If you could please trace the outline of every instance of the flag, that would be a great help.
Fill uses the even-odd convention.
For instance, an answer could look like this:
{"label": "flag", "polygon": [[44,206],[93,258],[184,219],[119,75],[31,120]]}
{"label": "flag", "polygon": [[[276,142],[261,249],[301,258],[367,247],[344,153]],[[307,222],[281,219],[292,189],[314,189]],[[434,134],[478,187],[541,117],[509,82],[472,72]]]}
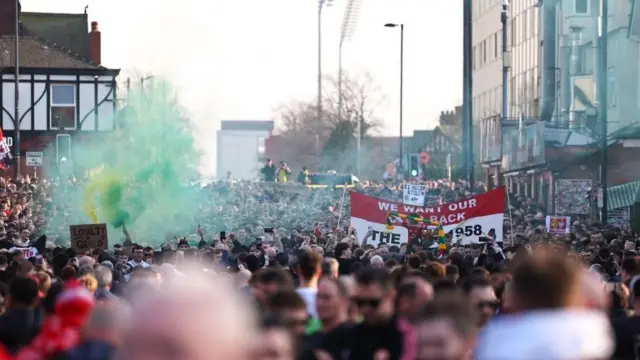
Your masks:
{"label": "flag", "polygon": [[0,129],[0,169],[6,169],[9,165],[12,158],[12,156],[10,148],[6,140],[3,135],[2,129]]}

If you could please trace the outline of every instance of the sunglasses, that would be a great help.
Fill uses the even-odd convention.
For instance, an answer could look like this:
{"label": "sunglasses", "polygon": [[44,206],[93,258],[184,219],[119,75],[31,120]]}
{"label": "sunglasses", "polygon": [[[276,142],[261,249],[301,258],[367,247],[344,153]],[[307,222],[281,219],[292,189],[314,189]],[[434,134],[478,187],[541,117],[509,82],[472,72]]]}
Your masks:
{"label": "sunglasses", "polygon": [[370,308],[374,309],[378,308],[382,300],[381,299],[373,298],[353,298],[353,302],[355,303],[358,308],[370,307]]}

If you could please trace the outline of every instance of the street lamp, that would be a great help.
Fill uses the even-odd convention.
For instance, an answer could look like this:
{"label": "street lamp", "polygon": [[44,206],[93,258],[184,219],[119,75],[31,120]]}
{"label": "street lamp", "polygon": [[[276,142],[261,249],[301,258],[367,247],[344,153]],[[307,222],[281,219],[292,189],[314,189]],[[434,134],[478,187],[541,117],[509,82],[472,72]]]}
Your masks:
{"label": "street lamp", "polygon": [[[338,120],[340,123],[343,119],[343,48],[344,43],[351,38],[355,28],[355,24],[358,18],[361,0],[348,0],[343,17],[341,28],[339,47],[339,59],[338,82]],[[360,168],[361,132],[361,119],[358,117],[357,122],[356,131],[357,135],[356,150],[356,174],[360,177]],[[351,120],[349,115],[349,121]]]}
{"label": "street lamp", "polygon": [[403,76],[404,68],[403,70],[404,56],[403,52],[404,46],[404,24],[387,23],[383,26],[390,28],[400,27],[400,81],[399,104],[399,127],[400,131],[399,142],[400,142],[399,149],[399,168],[397,172],[398,177],[400,178],[404,175],[403,158]]}
{"label": "street lamp", "polygon": [[596,70],[599,74],[598,80],[600,80],[596,87],[598,99],[600,107],[598,112],[601,129],[601,160],[600,175],[602,194],[601,223],[607,226],[608,218],[608,200],[607,191],[608,161],[608,102],[608,90],[607,86],[608,68],[607,62],[608,48],[608,0],[601,0],[599,4],[598,39],[598,46],[600,62],[599,61],[600,68]]}
{"label": "street lamp", "polygon": [[318,31],[317,38],[318,54],[317,65],[318,69],[317,78],[317,113],[318,121],[320,122],[322,118],[322,11],[326,4],[327,7],[332,6],[333,0],[318,0],[318,17],[317,21]]}

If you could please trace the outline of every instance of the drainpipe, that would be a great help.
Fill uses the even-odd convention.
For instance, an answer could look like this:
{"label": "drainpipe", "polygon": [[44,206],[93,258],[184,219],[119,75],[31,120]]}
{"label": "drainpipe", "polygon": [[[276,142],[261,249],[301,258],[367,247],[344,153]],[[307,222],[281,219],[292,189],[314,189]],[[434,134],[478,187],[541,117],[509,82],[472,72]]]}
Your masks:
{"label": "drainpipe", "polygon": [[568,128],[572,105],[571,92],[572,83],[571,78],[573,66],[571,66],[572,62],[572,50],[569,36],[566,35],[562,37],[561,58],[560,74],[561,78],[561,116],[559,117],[558,124],[560,128]]}
{"label": "drainpipe", "polygon": [[541,88],[540,115],[541,121],[549,121],[552,119],[555,107],[556,97],[556,59],[557,13],[556,6],[557,0],[543,0],[541,7],[542,40],[541,45]]}
{"label": "drainpipe", "polygon": [[[582,75],[582,63],[586,60],[581,58],[581,49],[583,42],[583,29],[580,27],[571,27],[571,48],[570,74],[568,91],[571,93],[573,85],[571,77]],[[571,102],[569,122],[570,128],[573,130],[580,130],[581,125],[579,120],[576,116],[576,113],[573,107],[573,102]]]}

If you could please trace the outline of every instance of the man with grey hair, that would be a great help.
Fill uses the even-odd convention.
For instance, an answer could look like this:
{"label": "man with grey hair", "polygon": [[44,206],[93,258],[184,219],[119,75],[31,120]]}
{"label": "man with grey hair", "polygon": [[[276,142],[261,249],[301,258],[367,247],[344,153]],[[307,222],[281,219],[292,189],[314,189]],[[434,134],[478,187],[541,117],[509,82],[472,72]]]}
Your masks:
{"label": "man with grey hair", "polygon": [[382,257],[378,255],[375,255],[370,259],[370,263],[372,267],[377,268],[384,268],[384,261]]}
{"label": "man with grey hair", "polygon": [[90,256],[85,255],[80,258],[78,262],[78,267],[80,268],[89,267],[87,268],[92,268],[95,264],[95,260]]}
{"label": "man with grey hair", "polygon": [[118,298],[111,292],[111,288],[113,279],[113,273],[108,267],[100,265],[95,270],[95,275],[98,285],[95,295],[96,300],[112,300]]}
{"label": "man with grey hair", "polygon": [[325,276],[335,279],[337,279],[339,275],[339,265],[338,261],[334,258],[325,258],[323,261],[322,271],[322,275]]}
{"label": "man with grey hair", "polygon": [[81,332],[82,339],[79,344],[67,353],[63,358],[67,360],[96,360],[111,359],[124,341],[124,334],[127,328],[131,312],[125,302],[115,301],[117,302],[107,302],[97,303],[94,307],[85,324]]}

